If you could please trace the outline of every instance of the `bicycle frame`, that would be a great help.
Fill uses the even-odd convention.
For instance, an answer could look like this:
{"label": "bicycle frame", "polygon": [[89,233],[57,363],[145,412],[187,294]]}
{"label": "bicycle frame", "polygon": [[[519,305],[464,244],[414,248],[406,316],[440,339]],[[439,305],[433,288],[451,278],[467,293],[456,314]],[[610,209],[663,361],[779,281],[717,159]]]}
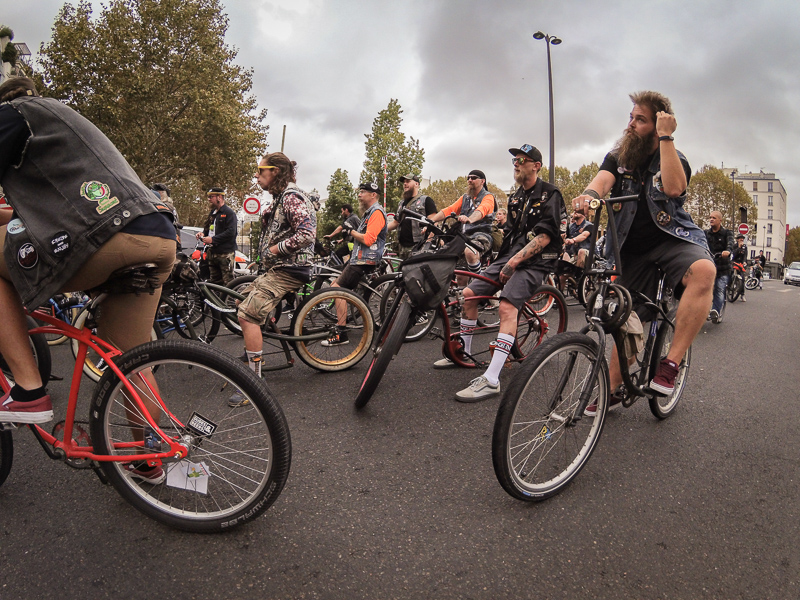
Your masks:
{"label": "bicycle frame", "polygon": [[[169,444],[169,449],[159,452],[136,454],[136,460],[145,461],[152,466],[159,465],[164,461],[180,460],[188,454],[188,447],[166,435],[160,428],[147,409],[135,386],[123,374],[113,359],[119,356],[123,353],[96,336],[88,329],[80,330],[44,312],[37,310],[30,314],[36,319],[49,324],[30,330],[30,333],[54,333],[64,335],[79,342],[79,354],[73,370],[64,428],[64,441],[59,440],[36,424],[27,424],[47,454],[54,459],[72,459],[102,462],[131,462],[131,455],[109,455],[95,454],[93,446],[81,445],[73,439],[78,398],[86,355],[89,349],[95,351],[124,385],[130,402],[138,409],[150,428]],[[145,378],[140,377],[161,408],[173,422],[183,425],[165,406],[158,393],[150,385]],[[118,446],[122,448],[144,448],[144,440],[137,442],[129,442]],[[10,387],[4,376],[0,372],[0,384],[6,392]],[[94,303],[98,303],[103,299],[102,294]]]}

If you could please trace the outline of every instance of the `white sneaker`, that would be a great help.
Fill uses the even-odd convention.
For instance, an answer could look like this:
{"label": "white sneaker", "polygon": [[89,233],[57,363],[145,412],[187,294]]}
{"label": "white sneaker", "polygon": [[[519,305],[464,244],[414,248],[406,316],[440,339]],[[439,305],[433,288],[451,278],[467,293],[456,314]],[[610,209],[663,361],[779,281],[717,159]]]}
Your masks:
{"label": "white sneaker", "polygon": [[483,375],[472,380],[467,388],[456,393],[456,400],[465,403],[471,403],[480,401],[500,394],[500,387],[499,383],[493,387]]}
{"label": "white sneaker", "polygon": [[447,358],[443,358],[438,360],[433,363],[433,369],[448,369],[453,368],[456,366],[454,362]]}
{"label": "white sneaker", "polygon": [[712,309],[710,313],[710,318],[712,322],[712,323],[717,324],[719,320],[719,312],[713,309]]}

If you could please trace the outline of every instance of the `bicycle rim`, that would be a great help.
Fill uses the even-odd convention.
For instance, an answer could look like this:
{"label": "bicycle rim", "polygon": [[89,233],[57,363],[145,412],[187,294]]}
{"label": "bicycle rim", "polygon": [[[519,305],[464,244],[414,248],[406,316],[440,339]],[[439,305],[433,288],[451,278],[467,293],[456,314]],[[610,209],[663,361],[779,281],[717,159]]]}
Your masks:
{"label": "bicycle rim", "polygon": [[[566,331],[568,324],[568,312],[565,299],[561,292],[550,286],[541,286],[529,301],[519,310],[518,315],[517,331],[515,341],[515,357],[523,358],[532,352],[536,347],[557,334]],[[543,315],[542,307],[548,307]]]}
{"label": "bicycle rim", "polygon": [[[251,519],[267,509],[280,494],[289,472],[291,450],[288,427],[280,407],[263,382],[243,364],[202,344],[184,341],[157,341],[134,349],[120,357],[121,370],[142,397],[155,398],[160,408],[158,422],[165,435],[188,445],[189,455],[179,460],[165,461],[162,465],[167,480],[153,485],[133,477],[123,462],[101,462],[102,469],[119,493],[140,511],[165,524],[189,531],[204,532],[225,530]],[[109,371],[100,381],[92,401],[91,429],[98,453],[135,457],[142,452],[141,441],[143,437],[153,446],[165,442],[153,429],[141,427],[144,420],[139,409],[129,402],[119,379]],[[154,393],[143,377],[153,369],[159,392]],[[241,405],[233,408],[228,403],[235,397]]]}
{"label": "bicycle rim", "polygon": [[[600,438],[607,410],[608,386],[608,371],[604,357],[598,357],[598,343],[583,334],[565,333],[540,346],[525,362],[502,401],[495,421],[492,444],[494,469],[499,482],[510,495],[523,501],[541,501],[558,493],[574,479],[590,458]],[[602,360],[590,399],[596,400],[597,410],[594,416],[581,415],[579,421],[572,421],[578,407],[580,395],[596,360]]]}
{"label": "bicycle rim", "polygon": [[[665,419],[673,413],[679,402],[686,386],[691,362],[691,345],[680,363],[674,386],[674,391],[670,396],[654,395],[649,398],[649,404],[652,414],[660,419]],[[655,374],[661,360],[667,357],[671,347],[675,329],[666,321],[662,321],[657,334],[651,366],[651,373]],[[674,308],[669,314],[670,319],[674,321],[676,311]]]}
{"label": "bicycle rim", "polygon": [[[424,337],[434,326],[437,316],[437,311],[433,309],[418,314],[415,318],[414,322],[408,330],[404,339],[405,342],[414,342]],[[380,305],[380,322],[381,322],[397,296],[398,290],[397,286],[393,283],[387,287],[382,295]]]}

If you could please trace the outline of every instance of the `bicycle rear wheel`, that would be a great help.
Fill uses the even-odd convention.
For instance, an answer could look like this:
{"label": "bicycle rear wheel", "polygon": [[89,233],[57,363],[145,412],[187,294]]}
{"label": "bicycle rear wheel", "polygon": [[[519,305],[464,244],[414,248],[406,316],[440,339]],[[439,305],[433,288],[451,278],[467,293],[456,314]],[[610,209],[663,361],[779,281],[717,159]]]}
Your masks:
{"label": "bicycle rear wheel", "polygon": [[[574,479],[590,458],[600,439],[607,411],[609,376],[605,357],[600,356],[597,342],[584,334],[569,332],[555,337],[538,348],[525,361],[502,400],[495,420],[492,444],[493,465],[499,483],[512,497],[525,501],[541,501],[558,493]],[[597,411],[594,417],[576,414],[580,395],[590,375],[593,363],[601,361],[597,377],[592,384],[591,401],[597,401]]]}
{"label": "bicycle rear wheel", "polygon": [[[233,358],[199,342],[173,340],[152,342],[135,348],[121,356],[118,362],[123,373],[141,395],[160,407],[159,416],[154,418],[167,437],[188,445],[189,453],[180,460],[165,460],[162,465],[166,477],[160,481],[146,482],[134,476],[128,468],[144,450],[144,438],[151,447],[165,443],[152,428],[142,426],[144,419],[140,410],[129,401],[122,382],[110,370],[104,375],[94,393],[90,414],[91,433],[97,453],[130,457],[130,462],[100,462],[102,470],[119,493],[139,511],[167,525],[192,532],[210,532],[226,530],[255,518],[270,506],[281,493],[289,473],[291,454],[290,434],[283,412],[263,381],[246,366]],[[152,372],[157,385],[157,395],[145,380]]]}
{"label": "bicycle rear wheel", "polygon": [[758,285],[758,279],[754,277],[748,277],[746,281],[745,282],[745,287],[747,290],[751,290],[755,289]]}
{"label": "bicycle rear wheel", "polygon": [[13,462],[13,439],[11,431],[0,431],[0,485],[1,487],[9,475]]}
{"label": "bicycle rear wheel", "polygon": [[375,346],[372,359],[355,401],[355,407],[360,410],[368,403],[378,386],[390,362],[399,350],[402,344],[412,316],[412,308],[410,303],[404,298],[389,323],[385,323],[380,332],[380,337]]}
{"label": "bicycle rear wheel", "polygon": [[517,330],[513,352],[516,358],[523,358],[532,352],[539,345],[558,334],[566,331],[568,324],[568,311],[565,297],[558,289],[550,286],[541,286],[527,303],[518,311],[518,319]]}
{"label": "bicycle rear wheel", "polygon": [[[405,342],[413,342],[422,339],[433,327],[436,321],[437,315],[436,309],[432,309],[424,312],[420,312],[415,316],[414,323],[409,327],[404,339]],[[392,283],[385,289],[380,302],[380,323],[388,311],[397,295],[398,289],[396,285]]]}
{"label": "bicycle rear wheel", "polygon": [[[691,360],[691,346],[690,346],[679,366],[678,374],[675,380],[673,393],[669,396],[655,395],[649,398],[649,404],[652,414],[660,419],[665,419],[674,412],[680,400],[687,383]],[[668,321],[662,321],[657,332],[651,363],[650,374],[655,374],[661,360],[667,356],[671,347],[674,334],[674,328]],[[677,309],[673,309],[667,314],[673,323]]]}
{"label": "bicycle rear wheel", "polygon": [[[374,333],[374,321],[369,308],[360,296],[344,288],[324,288],[311,294],[293,317],[291,328],[294,336],[303,336],[323,332],[330,332],[335,325],[335,301],[343,298],[347,305],[345,330],[349,338],[347,344],[323,345],[326,339],[319,339],[292,342],[298,356],[306,365],[321,371],[341,371],[349,368],[360,362],[368,352]],[[328,310],[334,310],[334,319],[332,322]]]}

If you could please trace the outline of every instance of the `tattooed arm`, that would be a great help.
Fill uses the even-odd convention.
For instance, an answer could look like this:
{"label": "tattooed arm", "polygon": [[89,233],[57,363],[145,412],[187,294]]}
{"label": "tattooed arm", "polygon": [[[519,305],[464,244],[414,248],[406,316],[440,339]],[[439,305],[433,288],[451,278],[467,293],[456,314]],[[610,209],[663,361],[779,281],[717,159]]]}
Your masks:
{"label": "tattooed arm", "polygon": [[521,250],[513,256],[508,261],[501,270],[499,279],[502,284],[506,283],[514,273],[519,265],[540,253],[550,242],[550,236],[545,233],[540,233]]}

